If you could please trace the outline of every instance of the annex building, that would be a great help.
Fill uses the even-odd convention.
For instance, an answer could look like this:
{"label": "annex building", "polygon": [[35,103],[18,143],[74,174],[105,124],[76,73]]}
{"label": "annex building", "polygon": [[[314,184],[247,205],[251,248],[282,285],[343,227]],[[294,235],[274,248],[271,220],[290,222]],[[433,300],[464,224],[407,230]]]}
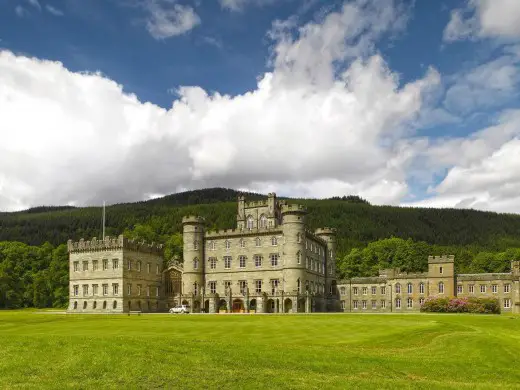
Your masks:
{"label": "annex building", "polygon": [[163,246],[129,240],[124,237],[84,240],[76,242],[68,241],[70,276],[70,296],[68,312],[79,313],[120,313],[132,311],[163,312],[178,304],[189,304],[194,312],[215,313],[219,311],[269,313],[349,312],[417,312],[426,298],[432,296],[461,296],[494,297],[499,300],[503,311],[520,313],[520,260],[512,262],[512,271],[508,273],[478,274],[455,274],[454,256],[428,256],[428,272],[416,273],[405,273],[397,269],[380,270],[379,276],[336,281],[336,230],[322,227],[311,232],[306,223],[307,210],[302,206],[278,200],[273,192],[266,200],[247,202],[242,195],[238,198],[235,228],[215,231],[208,230],[202,216],[187,216],[183,218],[183,259],[163,259]]}

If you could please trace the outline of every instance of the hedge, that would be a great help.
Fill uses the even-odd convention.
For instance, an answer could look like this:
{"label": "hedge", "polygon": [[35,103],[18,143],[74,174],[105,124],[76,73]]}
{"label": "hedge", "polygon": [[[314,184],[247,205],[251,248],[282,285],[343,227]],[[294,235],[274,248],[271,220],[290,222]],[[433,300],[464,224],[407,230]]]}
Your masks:
{"label": "hedge", "polygon": [[456,297],[428,297],[421,307],[421,312],[455,313],[471,313],[494,314],[500,314],[500,307],[499,300],[495,298],[488,298],[466,297],[462,298]]}

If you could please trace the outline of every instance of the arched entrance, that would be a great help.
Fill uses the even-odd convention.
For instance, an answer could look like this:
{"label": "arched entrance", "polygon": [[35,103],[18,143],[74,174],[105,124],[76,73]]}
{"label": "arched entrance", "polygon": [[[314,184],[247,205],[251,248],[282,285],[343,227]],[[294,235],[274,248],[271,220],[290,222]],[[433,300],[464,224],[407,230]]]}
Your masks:
{"label": "arched entrance", "polygon": [[257,307],[257,303],[256,299],[252,299],[250,302],[250,310],[252,310],[256,312]]}
{"label": "arched entrance", "polygon": [[268,299],[266,303],[266,312],[269,313],[274,313],[275,311],[275,301],[272,299]]}
{"label": "arched entrance", "polygon": [[204,311],[205,313],[209,313],[209,306],[210,302],[209,300],[205,300],[204,307]]}
{"label": "arched entrance", "polygon": [[289,313],[292,312],[292,300],[288,298],[284,300],[284,311],[285,313]]}
{"label": "arched entrance", "polygon": [[219,302],[218,307],[218,311],[227,311],[227,304],[226,300],[222,299]]}
{"label": "arched entrance", "polygon": [[198,301],[194,301],[192,310],[193,310],[194,313],[200,313],[201,305],[200,301],[196,300]]}
{"label": "arched entrance", "polygon": [[298,300],[297,308],[297,312],[302,313],[300,312],[305,312],[305,300],[306,299],[302,298]]}
{"label": "arched entrance", "polygon": [[187,300],[183,300],[182,303],[182,305],[189,305],[189,302]]}
{"label": "arched entrance", "polygon": [[239,313],[244,311],[244,304],[242,299],[235,299],[233,300],[232,311],[234,313]]}

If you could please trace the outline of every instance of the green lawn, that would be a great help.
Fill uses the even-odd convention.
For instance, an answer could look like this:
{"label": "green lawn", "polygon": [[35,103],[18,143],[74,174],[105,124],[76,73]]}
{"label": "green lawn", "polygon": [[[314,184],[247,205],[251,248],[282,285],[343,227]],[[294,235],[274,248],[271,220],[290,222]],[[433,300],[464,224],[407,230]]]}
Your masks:
{"label": "green lawn", "polygon": [[320,388],[520,388],[520,317],[506,316],[448,315],[353,315],[348,314],[316,315],[146,315],[141,316],[40,314],[24,311],[12,312],[2,311],[0,315],[0,388],[170,388],[247,389]]}

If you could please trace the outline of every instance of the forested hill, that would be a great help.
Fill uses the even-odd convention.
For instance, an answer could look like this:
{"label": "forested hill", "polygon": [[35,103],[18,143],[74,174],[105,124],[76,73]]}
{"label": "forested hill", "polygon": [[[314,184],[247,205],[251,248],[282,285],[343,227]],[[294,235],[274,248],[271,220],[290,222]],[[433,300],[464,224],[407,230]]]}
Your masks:
{"label": "forested hill", "polygon": [[[372,206],[356,196],[324,200],[292,199],[288,201],[306,204],[310,212],[308,221],[312,229],[323,226],[338,228],[339,251],[344,254],[354,247],[365,247],[369,242],[391,237],[409,238],[431,244],[450,246],[468,246],[495,251],[514,246],[520,247],[520,216],[470,210],[410,208],[383,206]],[[155,234],[156,241],[164,241],[165,237],[181,231],[181,220],[184,215],[195,214],[204,216],[210,228],[230,228],[235,226],[237,192],[229,189],[216,188],[181,193],[143,202],[113,205],[106,208],[107,235],[116,235],[139,224],[150,226]],[[101,233],[101,207],[71,208],[47,208],[41,207],[21,212],[0,213],[0,241],[18,241],[32,245],[40,245],[45,242],[58,245],[72,239],[99,237]],[[247,199],[255,200],[265,197],[259,194],[245,194]]]}

